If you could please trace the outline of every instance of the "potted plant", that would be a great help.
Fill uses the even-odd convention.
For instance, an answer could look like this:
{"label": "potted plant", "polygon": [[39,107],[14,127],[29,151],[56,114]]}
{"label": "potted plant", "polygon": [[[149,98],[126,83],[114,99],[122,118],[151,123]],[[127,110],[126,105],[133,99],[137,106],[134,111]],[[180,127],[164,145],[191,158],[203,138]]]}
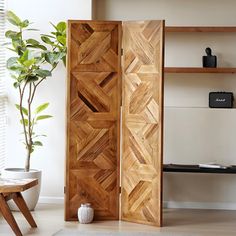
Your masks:
{"label": "potted plant", "polygon": [[37,88],[51,76],[53,72],[61,61],[65,64],[66,58],[66,22],[60,22],[56,25],[52,24],[54,31],[47,35],[40,35],[40,41],[33,38],[25,38],[25,31],[36,30],[31,28],[31,23],[27,20],[22,20],[12,12],[8,10],[7,15],[7,20],[17,29],[13,30],[9,30],[4,34],[9,41],[10,47],[7,47],[15,54],[7,60],[7,67],[9,70],[14,81],[13,85],[19,95],[19,102],[15,106],[19,113],[20,120],[19,121],[22,127],[23,143],[26,151],[25,168],[8,168],[2,171],[3,177],[14,178],[39,178],[39,185],[25,193],[25,199],[30,210],[34,209],[37,203],[40,191],[41,171],[30,169],[30,163],[31,157],[36,148],[43,145],[41,138],[46,135],[38,134],[36,129],[37,125],[43,121],[52,117],[51,115],[44,113],[50,103],[46,102],[36,106],[34,100],[37,95]]}

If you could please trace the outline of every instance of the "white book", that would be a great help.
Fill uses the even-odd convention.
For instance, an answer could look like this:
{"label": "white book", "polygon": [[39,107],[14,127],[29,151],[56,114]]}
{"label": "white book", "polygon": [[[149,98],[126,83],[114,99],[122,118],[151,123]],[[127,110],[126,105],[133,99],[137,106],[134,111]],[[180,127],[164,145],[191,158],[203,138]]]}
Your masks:
{"label": "white book", "polygon": [[199,164],[199,167],[202,168],[215,168],[218,169],[216,168],[226,169],[227,167],[217,164],[213,163],[207,163],[205,164]]}

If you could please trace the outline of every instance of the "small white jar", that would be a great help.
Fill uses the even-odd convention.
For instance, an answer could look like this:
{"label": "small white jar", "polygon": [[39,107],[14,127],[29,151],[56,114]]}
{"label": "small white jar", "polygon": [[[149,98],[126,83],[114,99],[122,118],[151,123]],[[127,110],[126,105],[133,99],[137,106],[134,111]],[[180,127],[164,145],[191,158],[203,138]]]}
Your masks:
{"label": "small white jar", "polygon": [[86,204],[81,204],[80,208],[78,208],[78,219],[80,223],[85,224],[91,223],[93,221],[94,213],[94,209],[92,208],[90,203],[84,203]]}

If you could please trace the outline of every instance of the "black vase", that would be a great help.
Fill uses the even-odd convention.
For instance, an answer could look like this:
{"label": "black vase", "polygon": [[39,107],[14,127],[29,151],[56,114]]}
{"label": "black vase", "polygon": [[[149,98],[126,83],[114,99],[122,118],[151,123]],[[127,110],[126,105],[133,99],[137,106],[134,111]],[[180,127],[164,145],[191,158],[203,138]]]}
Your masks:
{"label": "black vase", "polygon": [[213,68],[217,67],[217,57],[213,55],[212,55],[211,51],[211,47],[210,49],[209,47],[205,49],[207,56],[204,56],[202,57],[203,67],[209,67]]}

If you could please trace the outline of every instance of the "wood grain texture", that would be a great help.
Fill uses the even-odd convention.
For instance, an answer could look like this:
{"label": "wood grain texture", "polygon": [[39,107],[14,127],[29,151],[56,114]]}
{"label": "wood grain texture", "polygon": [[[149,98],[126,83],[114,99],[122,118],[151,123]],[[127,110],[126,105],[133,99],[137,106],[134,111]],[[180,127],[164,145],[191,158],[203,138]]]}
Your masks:
{"label": "wood grain texture", "polygon": [[122,64],[123,68],[123,109],[122,113],[123,119],[123,134],[122,169],[121,212],[123,220],[153,225],[161,226],[162,216],[162,159],[163,95],[163,53],[164,21],[142,21],[140,22],[127,22],[123,23],[123,45],[124,55]]}
{"label": "wood grain texture", "polygon": [[21,211],[25,218],[28,222],[32,228],[36,228],[37,226],[37,225],[30,212],[22,195],[20,192],[16,192],[13,196],[13,199],[15,203],[18,207],[20,211]]}
{"label": "wood grain texture", "polygon": [[30,188],[38,184],[38,180],[36,179],[12,179],[0,178],[0,212],[3,216],[13,231],[17,236],[21,236],[22,234],[9,207],[7,203],[8,200],[13,199],[20,210],[22,212],[26,219],[32,227],[37,227],[37,226],[24,200],[20,192]]}
{"label": "wood grain texture", "polygon": [[69,21],[68,44],[68,87],[67,120],[67,155],[66,172],[66,203],[65,220],[77,220],[77,210],[81,203],[90,202],[95,210],[95,220],[114,219],[119,219],[119,169],[120,105],[120,93],[121,89],[120,80],[120,52],[121,22],[87,21]]}
{"label": "wood grain texture", "polygon": [[164,71],[166,72],[164,73],[221,73],[232,74],[236,73],[236,68],[225,67],[209,68],[203,67],[205,68],[199,67],[165,67]]}
{"label": "wood grain texture", "polygon": [[229,27],[231,26],[166,26],[165,28],[165,32],[187,33],[193,33],[210,32],[208,33],[213,32],[211,33],[218,32],[232,33],[236,32],[236,28],[235,26]]}
{"label": "wood grain texture", "polygon": [[11,212],[11,211],[2,193],[0,193],[0,212],[7,222],[15,234],[17,236],[22,236],[22,234],[12,213]]}
{"label": "wood grain texture", "polygon": [[38,184],[38,180],[36,179],[10,179],[0,178],[0,193],[6,193],[17,192],[21,192],[26,190],[32,187],[37,185]]}

